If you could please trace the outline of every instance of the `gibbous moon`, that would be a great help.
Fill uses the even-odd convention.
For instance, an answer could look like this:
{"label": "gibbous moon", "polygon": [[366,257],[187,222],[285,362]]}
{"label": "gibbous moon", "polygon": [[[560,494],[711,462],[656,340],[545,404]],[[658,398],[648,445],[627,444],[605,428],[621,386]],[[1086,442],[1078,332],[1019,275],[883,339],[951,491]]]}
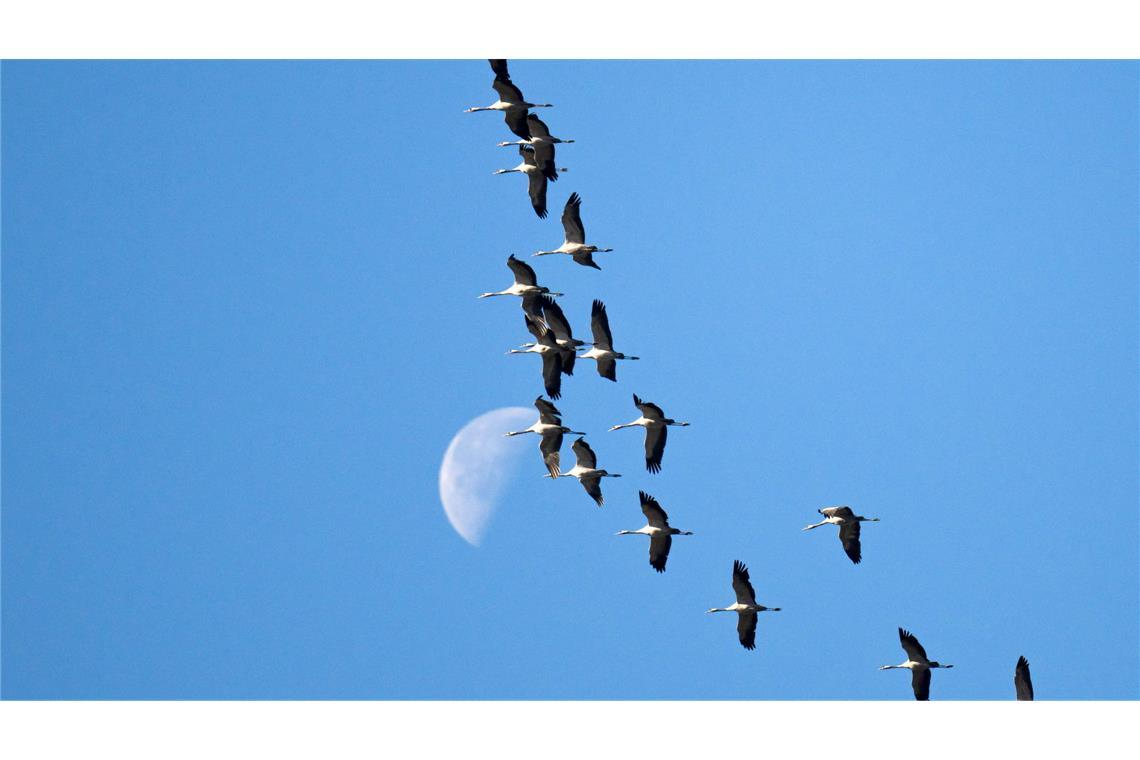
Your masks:
{"label": "gibbous moon", "polygon": [[507,438],[504,433],[529,427],[537,416],[535,410],[522,407],[506,407],[485,413],[466,424],[452,439],[445,453],[439,474],[440,499],[449,520],[456,531],[473,546],[479,545],[504,489],[517,468],[523,452],[532,449],[517,438]]}

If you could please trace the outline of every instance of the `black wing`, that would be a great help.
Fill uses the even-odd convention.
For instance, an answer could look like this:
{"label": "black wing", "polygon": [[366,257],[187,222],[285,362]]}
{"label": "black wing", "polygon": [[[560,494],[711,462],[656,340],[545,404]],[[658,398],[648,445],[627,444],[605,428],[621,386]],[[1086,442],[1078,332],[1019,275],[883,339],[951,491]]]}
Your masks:
{"label": "black wing", "polygon": [[915,699],[919,701],[928,701],[931,678],[931,670],[927,668],[917,668],[912,670],[912,686],[914,693]]}
{"label": "black wing", "polygon": [[1016,665],[1014,681],[1016,692],[1016,697],[1018,701],[1034,701],[1034,695],[1033,687],[1030,675],[1029,664],[1025,657],[1021,656],[1018,660]]}
{"label": "black wing", "polygon": [[[500,100],[505,103],[521,103],[525,102],[522,94],[518,87],[513,84],[509,79],[505,80],[497,77],[493,82],[492,86],[499,96]],[[525,107],[521,108],[524,120],[526,111]]]}
{"label": "black wing", "polygon": [[925,650],[914,635],[900,627],[898,630],[901,644],[904,650],[912,661],[927,662],[928,658]]}
{"label": "black wing", "polygon": [[747,612],[743,613],[738,613],[739,617],[737,628],[740,642],[743,647],[748,650],[754,650],[756,633],[757,621],[758,616],[756,612]]}
{"label": "black wing", "polygon": [[847,555],[853,563],[858,564],[861,562],[861,549],[860,536],[861,530],[859,521],[851,520],[840,525],[839,532],[839,538]]}
{"label": "black wing", "polygon": [[529,182],[528,191],[535,214],[541,218],[546,218],[547,214],[547,177],[539,172],[527,172]]}
{"label": "black wing", "polygon": [[505,124],[512,133],[524,140],[530,140],[531,136],[526,117],[528,109],[520,107],[518,108],[509,108],[503,112]]}
{"label": "black wing", "polygon": [[521,308],[527,316],[545,324],[543,305],[541,301],[542,295],[534,292],[530,292],[523,295],[521,299]]}
{"label": "black wing", "polygon": [[575,253],[572,257],[575,262],[583,266],[594,268],[597,270],[601,271],[601,267],[593,260],[592,253],[588,252],[586,253]]}
{"label": "black wing", "polygon": [[642,413],[646,418],[656,420],[664,420],[665,416],[662,409],[654,403],[642,401],[635,393],[633,396],[635,405]]}
{"label": "black wing", "polygon": [[561,417],[561,412],[556,408],[554,404],[540,396],[535,400],[534,405],[538,410],[541,415],[547,415],[555,417]]}
{"label": "black wing", "polygon": [[534,269],[524,262],[518,259],[512,254],[507,261],[507,265],[513,273],[516,282],[522,285],[533,286],[537,285],[536,275]]}
{"label": "black wing", "polygon": [[[596,347],[612,351],[612,336],[605,304],[599,300],[592,301],[591,320],[591,326],[593,337],[593,342]],[[635,404],[639,404],[640,400],[634,395]]]}
{"label": "black wing", "polygon": [[543,366],[542,364],[542,372],[545,390],[548,396],[553,399],[560,399],[560,393],[562,369],[562,361],[560,353],[555,351],[551,351],[542,353]]}
{"label": "black wing", "polygon": [[650,473],[660,473],[662,460],[667,438],[667,427],[662,426],[651,428],[646,428],[645,446],[646,468]]}
{"label": "black wing", "polygon": [[548,331],[542,321],[533,317],[528,314],[524,314],[524,320],[527,329],[535,338],[539,343],[548,344],[550,340],[546,338]]}
{"label": "black wing", "polygon": [[639,496],[641,508],[650,526],[660,528],[668,528],[668,519],[667,514],[656,499],[643,491],[639,491]]}
{"label": "black wing", "polygon": [[584,227],[580,215],[581,197],[574,191],[567,201],[561,219],[564,229],[565,238],[567,242],[583,244],[585,240]]}
{"label": "black wing", "polygon": [[740,560],[735,560],[733,567],[733,578],[732,585],[737,598],[737,603],[748,604],[755,604],[755,595],[747,567]]}
{"label": "black wing", "polygon": [[605,357],[597,360],[597,368],[599,375],[616,383],[616,360],[611,357]]}
{"label": "black wing", "polygon": [[550,142],[542,141],[533,143],[535,151],[535,163],[549,181],[557,181],[558,175],[555,160],[555,145]]}
{"label": "black wing", "polygon": [[603,507],[604,500],[600,486],[601,477],[586,477],[579,480],[587,494],[591,496],[596,503],[598,507]]}
{"label": "black wing", "polygon": [[508,63],[506,59],[488,59],[491,67],[497,78],[506,81],[510,81],[510,76],[508,70]]}
{"label": "black wing", "polygon": [[671,535],[667,534],[657,534],[651,537],[649,552],[649,561],[651,566],[659,573],[664,573],[672,541]]}
{"label": "black wing", "polygon": [[592,469],[596,469],[597,460],[595,454],[590,446],[584,439],[580,437],[572,445],[572,449],[575,454],[577,464],[582,467]]}
{"label": "black wing", "polygon": [[539,445],[543,460],[551,476],[556,478],[560,476],[560,449],[563,438],[563,433],[559,429],[551,432],[543,434]]}
{"label": "black wing", "polygon": [[577,356],[573,348],[563,346],[561,355],[562,359],[562,370],[565,375],[573,375],[573,372]]}
{"label": "black wing", "polygon": [[554,332],[556,337],[561,340],[573,341],[572,328],[561,307],[554,298],[544,294],[540,300],[545,321]]}
{"label": "black wing", "polygon": [[543,121],[535,113],[530,113],[527,117],[528,125],[532,136],[541,138],[550,136],[549,130]]}

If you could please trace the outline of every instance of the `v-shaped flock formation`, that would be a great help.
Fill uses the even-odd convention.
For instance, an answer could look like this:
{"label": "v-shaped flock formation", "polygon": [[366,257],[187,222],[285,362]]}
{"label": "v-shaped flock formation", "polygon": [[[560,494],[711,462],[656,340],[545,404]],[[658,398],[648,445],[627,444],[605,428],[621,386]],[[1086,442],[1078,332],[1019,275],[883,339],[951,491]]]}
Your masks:
{"label": "v-shaped flock formation", "polygon": [[[511,354],[537,353],[542,359],[542,382],[547,397],[560,399],[562,376],[573,374],[576,359],[595,359],[599,376],[616,383],[616,361],[639,359],[614,350],[614,342],[605,304],[594,299],[591,311],[592,343],[576,339],[556,297],[564,295],[539,284],[534,269],[511,254],[506,263],[513,276],[513,283],[503,291],[483,293],[478,298],[509,295],[520,297],[525,327],[535,339],[507,352]],[[575,142],[552,136],[546,124],[528,109],[554,106],[528,102],[510,76],[506,59],[490,59],[498,100],[486,107],[467,108],[467,112],[498,111],[517,140],[499,142],[499,146],[517,146],[522,162],[514,168],[497,170],[494,174],[525,173],[531,205],[538,218],[547,218],[547,183],[558,181],[560,169],[556,166],[556,145]],[[539,449],[549,478],[575,477],[599,508],[605,504],[601,488],[602,477],[622,477],[597,467],[597,456],[581,434],[562,424],[562,414],[552,402],[540,396],[534,402],[540,418],[525,430],[506,432],[509,437],[533,432],[540,437]],[[661,471],[669,427],[690,425],[666,416],[660,406],[633,395],[633,403],[641,415],[629,423],[614,425],[610,430],[638,426],[645,429],[645,466],[650,475]],[[640,505],[648,524],[639,529],[619,531],[618,535],[649,535],[649,564],[657,573],[664,573],[674,535],[693,535],[670,526],[665,510],[654,497],[641,490]],[[731,580],[736,602],[707,612],[737,612],[739,643],[747,650],[755,649],[758,612],[781,610],[758,604],[746,565],[735,559]],[[593,255],[613,251],[588,243],[581,215],[582,197],[575,191],[568,198],[561,217],[565,239],[557,249],[536,251],[533,256],[567,254],[579,265],[601,270]],[[832,506],[817,510],[825,519],[805,527],[805,531],[830,524],[839,526],[839,539],[848,558],[855,564],[862,562],[861,523],[880,520],[855,514],[850,506]],[[885,665],[880,669],[911,669],[915,700],[928,700],[932,669],[954,667],[930,660],[915,636],[899,627],[898,634],[908,660],[898,665]],[[1027,661],[1021,656],[1015,668],[1015,689],[1019,700],[1034,699]],[[560,454],[563,438],[568,433],[579,437],[571,444],[577,463],[565,473],[561,471]],[[590,344],[583,354],[576,351]]]}

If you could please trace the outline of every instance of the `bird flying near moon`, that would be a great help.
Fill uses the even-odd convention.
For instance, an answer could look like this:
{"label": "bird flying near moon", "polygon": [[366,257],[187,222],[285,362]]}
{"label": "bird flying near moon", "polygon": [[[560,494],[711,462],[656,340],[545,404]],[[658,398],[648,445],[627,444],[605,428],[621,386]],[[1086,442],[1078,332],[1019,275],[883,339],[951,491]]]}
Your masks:
{"label": "bird flying near moon", "polygon": [[530,422],[535,411],[524,407],[505,407],[485,413],[468,422],[453,438],[448,446],[439,471],[439,493],[444,510],[455,531],[474,547],[480,544],[506,485],[516,470],[524,452],[529,452],[529,447],[519,446],[518,442],[504,436],[505,432]]}

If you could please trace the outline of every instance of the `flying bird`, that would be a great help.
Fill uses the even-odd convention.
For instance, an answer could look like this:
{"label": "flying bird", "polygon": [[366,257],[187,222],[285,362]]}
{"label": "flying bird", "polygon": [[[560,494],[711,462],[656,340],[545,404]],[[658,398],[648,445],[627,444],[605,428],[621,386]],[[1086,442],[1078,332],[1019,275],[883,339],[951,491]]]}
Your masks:
{"label": "flying bird", "polygon": [[531,426],[521,431],[511,431],[503,435],[510,437],[534,432],[540,436],[540,452],[549,474],[555,478],[560,477],[560,450],[564,434],[585,435],[585,433],[574,431],[562,424],[561,414],[554,404],[539,396],[534,403],[539,412],[539,420]]}
{"label": "flying bird", "polygon": [[854,514],[850,506],[836,506],[822,508],[817,511],[826,518],[819,522],[806,526],[802,530],[807,531],[828,524],[839,524],[839,538],[847,555],[853,563],[857,564],[861,563],[860,522],[865,521],[879,521],[879,518],[870,518]]}
{"label": "flying bird", "polygon": [[1028,662],[1024,656],[1020,656],[1017,662],[1015,670],[1014,681],[1016,693],[1016,699],[1019,701],[1034,701],[1034,692]]}
{"label": "flying bird", "polygon": [[503,111],[505,122],[511,132],[523,139],[529,141],[531,136],[527,122],[528,108],[552,107],[552,104],[537,104],[526,101],[520,90],[507,75],[507,61],[500,59],[489,59],[496,76],[492,85],[499,98],[487,107],[473,107],[464,110],[468,113],[482,111]]}
{"label": "flying bird", "polygon": [[[593,347],[577,358],[593,359],[597,361],[598,374],[604,378],[616,382],[616,360],[639,360],[638,356],[629,356],[613,350],[613,341],[604,302],[595,299],[592,304],[591,317],[591,325],[593,336]],[[664,432],[662,438],[662,447],[664,439]]]}
{"label": "flying bird", "polygon": [[758,613],[764,611],[780,611],[780,608],[769,608],[756,603],[754,590],[750,582],[748,568],[740,561],[735,559],[733,567],[733,576],[732,583],[736,598],[736,602],[726,608],[711,608],[707,613],[720,612],[735,612],[739,614],[737,630],[741,645],[746,649],[751,650],[755,649],[755,637]]}
{"label": "flying bird", "polygon": [[641,508],[647,520],[647,525],[637,530],[621,530],[615,535],[630,535],[641,534],[650,536],[649,563],[659,574],[664,572],[671,547],[673,535],[692,535],[691,531],[683,531],[669,526],[667,514],[654,497],[639,491]]}
{"label": "flying bird", "polygon": [[538,321],[529,316],[524,315],[524,319],[527,328],[535,338],[537,342],[524,349],[511,349],[506,353],[515,354],[536,353],[542,357],[542,374],[545,391],[554,400],[560,399],[561,375],[563,371],[562,354],[563,350],[554,339],[554,333]]}
{"label": "flying bird", "polygon": [[909,669],[912,673],[912,686],[915,698],[919,701],[928,701],[931,678],[930,670],[934,668],[952,668],[954,665],[943,665],[936,661],[930,661],[927,656],[925,650],[914,635],[900,627],[898,631],[901,644],[909,659],[898,665],[882,665],[879,670],[894,669]]}
{"label": "flying bird", "polygon": [[563,432],[573,432],[562,426],[561,413],[552,402],[540,396],[535,399],[533,404],[539,413],[539,419],[529,427],[523,430],[503,433],[509,437],[531,433],[542,434],[551,428],[563,428]]}
{"label": "flying bird", "polygon": [[584,228],[580,215],[581,197],[574,191],[566,202],[562,216],[562,223],[564,230],[564,241],[559,248],[548,251],[538,251],[532,255],[537,256],[559,254],[566,254],[571,255],[574,261],[581,265],[590,267],[600,270],[600,266],[595,263],[592,256],[593,252],[609,252],[614,250],[586,244]]}
{"label": "flying bird", "polygon": [[646,429],[645,445],[646,461],[646,469],[652,473],[660,472],[662,459],[667,437],[667,426],[673,425],[680,426],[689,426],[689,422],[681,422],[665,417],[661,408],[651,402],[643,402],[637,395],[633,394],[634,405],[643,413],[641,417],[629,423],[616,425],[610,428],[611,431],[634,426],[640,426]]}
{"label": "flying bird", "polygon": [[[492,173],[496,175],[514,172],[525,173],[528,179],[528,193],[535,213],[541,218],[547,218],[547,177],[537,164],[534,149],[528,146],[519,146],[519,152],[523,160],[518,166],[508,169],[499,169]],[[563,167],[560,171],[567,171]]]}
{"label": "flying bird", "polygon": [[512,254],[506,262],[514,276],[514,282],[508,289],[497,292],[489,292],[481,294],[477,298],[511,295],[524,297],[524,312],[526,309],[525,297],[546,294],[553,296],[561,296],[565,294],[554,292],[543,286],[538,286],[534,269],[524,262],[518,259]]}
{"label": "flying bird", "polygon": [[610,473],[603,469],[597,469],[597,461],[596,456],[591,447],[585,442],[584,438],[579,438],[571,445],[576,457],[576,465],[560,476],[577,478],[586,492],[596,503],[598,507],[603,507],[604,499],[600,488],[601,477],[621,477],[620,474]]}

